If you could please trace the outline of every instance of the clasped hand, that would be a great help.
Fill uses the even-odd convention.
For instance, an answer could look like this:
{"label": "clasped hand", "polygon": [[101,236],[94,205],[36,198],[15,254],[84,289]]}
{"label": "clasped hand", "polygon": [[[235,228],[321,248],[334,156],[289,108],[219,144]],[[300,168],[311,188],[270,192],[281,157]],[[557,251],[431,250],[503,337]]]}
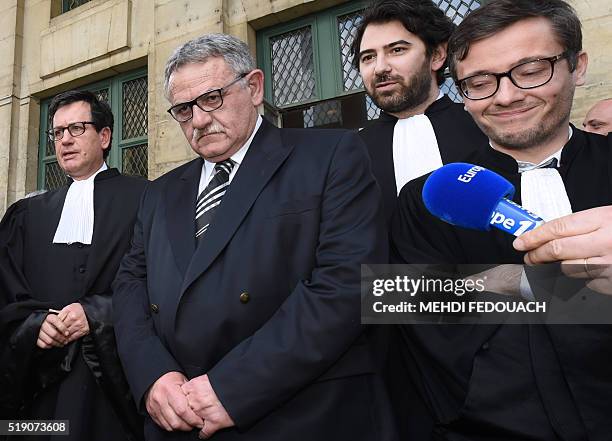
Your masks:
{"label": "clasped hand", "polygon": [[48,349],[54,347],[61,347],[82,337],[89,333],[89,324],[83,308],[81,304],[77,302],[68,305],[56,314],[54,313],[49,313],[43,322],[40,329],[37,341],[37,346],[43,349]]}
{"label": "clasped hand", "polygon": [[149,414],[158,425],[168,431],[180,430],[185,431],[190,431],[197,428],[201,439],[207,439],[220,429],[233,426],[234,423],[219,400],[211,385],[207,375],[202,375],[189,381],[181,372],[168,372],[158,379],[151,387],[146,397],[146,407]]}

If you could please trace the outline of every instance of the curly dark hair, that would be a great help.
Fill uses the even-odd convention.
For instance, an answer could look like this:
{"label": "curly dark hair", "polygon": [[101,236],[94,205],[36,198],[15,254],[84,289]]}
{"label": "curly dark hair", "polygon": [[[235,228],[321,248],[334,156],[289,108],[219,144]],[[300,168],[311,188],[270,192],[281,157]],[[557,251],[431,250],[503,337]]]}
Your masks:
{"label": "curly dark hair", "polygon": [[64,106],[77,102],[83,101],[90,104],[91,114],[91,120],[98,134],[103,128],[108,127],[111,133],[108,148],[104,149],[103,157],[106,158],[110,151],[112,144],[112,135],[114,119],[110,106],[105,102],[98,99],[96,95],[89,91],[75,90],[70,90],[56,95],[52,100],[49,106],[49,126],[52,126],[54,116],[58,109]]}
{"label": "curly dark hair", "polygon": [[[370,23],[387,23],[393,21],[400,21],[405,29],[420,38],[425,45],[427,57],[431,56],[439,45],[447,42],[455,26],[439,7],[430,0],[379,0],[371,3],[363,12],[363,18],[358,26],[351,50],[353,57],[353,64],[358,70],[359,66],[359,55],[361,43],[365,30]],[[447,62],[436,73],[438,86],[444,82],[444,73]]]}

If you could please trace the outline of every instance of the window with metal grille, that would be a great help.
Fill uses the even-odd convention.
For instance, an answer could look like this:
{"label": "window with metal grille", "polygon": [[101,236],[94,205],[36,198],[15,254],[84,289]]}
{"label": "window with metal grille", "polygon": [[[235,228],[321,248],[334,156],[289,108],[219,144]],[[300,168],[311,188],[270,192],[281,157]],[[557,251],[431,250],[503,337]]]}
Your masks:
{"label": "window with metal grille", "polygon": [[[125,174],[147,177],[148,171],[148,120],[147,77],[145,71],[139,70],[87,86],[83,88],[97,94],[98,98],[110,104],[114,116],[113,139],[110,153],[106,160],[109,167],[116,167]],[[47,99],[41,103],[41,120],[39,160],[38,188],[51,190],[62,186],[66,181],[66,177],[56,161],[54,144],[48,137],[45,132],[49,127],[48,116],[48,107],[51,99]]]}
{"label": "window with metal grille", "polygon": [[90,1],[91,0],[62,0],[62,13],[64,13],[76,8]]}
{"label": "window with metal grille", "polygon": [[[361,20],[361,12],[368,4],[363,1],[354,1],[337,7],[258,32],[257,39],[258,64],[265,71],[265,114],[269,119],[286,127],[334,127],[355,128],[362,127],[369,120],[378,118],[380,111],[364,91],[362,79],[357,69],[352,66],[350,49],[354,39],[356,28]],[[456,24],[460,22],[465,15],[480,6],[484,0],[433,0]],[[450,77],[440,88],[454,100],[462,101]]]}

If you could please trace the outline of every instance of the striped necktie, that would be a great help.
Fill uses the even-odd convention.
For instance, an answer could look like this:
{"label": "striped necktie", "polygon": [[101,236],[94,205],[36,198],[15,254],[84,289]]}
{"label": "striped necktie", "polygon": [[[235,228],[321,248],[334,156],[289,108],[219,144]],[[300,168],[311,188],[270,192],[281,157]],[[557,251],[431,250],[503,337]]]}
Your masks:
{"label": "striped necktie", "polygon": [[199,195],[196,202],[196,238],[200,239],[207,230],[213,219],[216,210],[222,198],[226,191],[229,184],[229,177],[235,163],[229,159],[215,164],[213,176],[206,187]]}

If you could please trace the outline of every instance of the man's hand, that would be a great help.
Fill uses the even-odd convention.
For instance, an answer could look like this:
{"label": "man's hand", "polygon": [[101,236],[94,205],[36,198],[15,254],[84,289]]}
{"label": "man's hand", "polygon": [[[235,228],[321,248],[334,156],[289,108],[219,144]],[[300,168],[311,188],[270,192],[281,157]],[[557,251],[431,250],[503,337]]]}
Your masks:
{"label": "man's hand", "polygon": [[187,382],[186,378],[182,373],[173,371],[165,374],[158,379],[150,388],[146,395],[146,408],[149,414],[156,423],[167,431],[179,430],[184,431],[190,431],[196,428],[201,429],[205,426],[203,419],[197,415],[190,407],[188,403],[187,398],[181,389],[181,385]]}
{"label": "man's hand", "polygon": [[65,325],[68,329],[69,333],[68,343],[76,340],[88,334],[90,330],[89,329],[88,321],[83,308],[81,304],[77,302],[68,305],[59,312],[58,317]]}
{"label": "man's hand", "polygon": [[68,343],[70,333],[68,328],[56,314],[49,313],[42,324],[39,333],[37,341],[37,347],[44,349],[48,349],[54,347],[62,347]]}
{"label": "man's hand", "polygon": [[561,262],[563,271],[569,276],[592,279],[586,284],[590,289],[603,293],[612,293],[612,271],[610,270],[612,261],[612,206],[603,206],[575,213],[546,223],[537,228],[522,235],[514,241],[514,247],[520,251],[526,251],[525,262],[530,265],[552,262]]}
{"label": "man's hand", "polygon": [[518,264],[503,264],[488,269],[482,272],[466,277],[466,280],[473,280],[476,284],[478,280],[484,281],[484,291],[511,296],[520,296],[521,278],[523,270],[523,266]]}
{"label": "man's hand", "polygon": [[181,387],[187,398],[189,405],[193,411],[203,419],[205,423],[199,434],[200,439],[208,439],[216,432],[221,429],[234,426],[234,423],[215,393],[209,380],[207,375],[202,375],[184,383]]}

